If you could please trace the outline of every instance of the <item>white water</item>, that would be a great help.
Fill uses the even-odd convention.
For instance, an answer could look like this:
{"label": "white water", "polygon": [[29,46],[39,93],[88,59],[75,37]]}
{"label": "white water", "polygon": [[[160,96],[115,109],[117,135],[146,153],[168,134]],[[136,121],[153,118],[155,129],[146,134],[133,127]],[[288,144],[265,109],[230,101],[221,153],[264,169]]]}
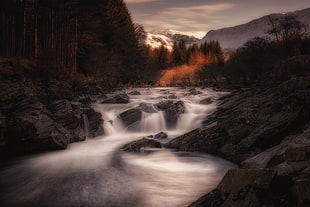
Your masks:
{"label": "white water", "polygon": [[[94,139],[89,139],[84,142],[71,144],[68,150],[47,153],[29,157],[16,161],[9,167],[0,171],[1,179],[0,183],[2,196],[0,202],[12,206],[29,206],[34,207],[57,206],[91,207],[95,206],[104,207],[175,207],[186,206],[216,186],[226,171],[235,165],[221,159],[206,154],[174,152],[165,149],[146,154],[133,154],[120,151],[119,148],[130,141],[136,140],[144,136],[155,134],[162,131],[167,132],[170,138],[175,137],[200,126],[205,116],[216,109],[216,102],[208,105],[198,105],[199,101],[207,96],[215,99],[222,94],[208,90],[200,90],[204,93],[197,96],[186,96],[187,90],[183,89],[170,88],[164,89],[139,89],[142,95],[131,96],[131,102],[127,104],[96,104],[92,107],[101,112],[104,120],[105,135]],[[137,122],[138,130],[129,132],[117,116],[122,112],[135,107],[142,103],[155,104],[165,99],[165,97],[174,93],[185,103],[186,111],[178,120],[176,128],[167,130],[163,112],[151,113],[142,113],[142,120]]]}

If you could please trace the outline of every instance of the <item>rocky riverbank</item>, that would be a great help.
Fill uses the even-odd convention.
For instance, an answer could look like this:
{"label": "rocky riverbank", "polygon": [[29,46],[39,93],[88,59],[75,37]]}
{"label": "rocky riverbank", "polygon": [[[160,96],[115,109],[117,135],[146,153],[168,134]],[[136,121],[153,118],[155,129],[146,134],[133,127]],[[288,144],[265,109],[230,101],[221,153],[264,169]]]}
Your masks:
{"label": "rocky riverbank", "polygon": [[[0,82],[1,86],[0,95],[1,99],[0,110],[0,152],[12,155],[33,153],[46,150],[65,149],[70,143],[84,140],[88,137],[94,137],[103,134],[101,114],[93,110],[88,103],[83,102],[83,94],[83,90],[77,90],[71,82],[52,78],[45,79],[36,77],[25,69],[20,67],[9,61],[0,61],[1,78]],[[82,97],[74,102],[74,97]],[[98,95],[98,91],[93,94]],[[86,89],[87,93],[91,90]]]}
{"label": "rocky riverbank", "polygon": [[228,98],[224,99],[215,115],[207,121],[208,125],[203,128],[194,130],[167,143],[165,147],[188,152],[195,151],[217,155],[238,164],[241,168],[230,170],[215,189],[190,205],[190,207],[223,206],[307,206],[310,202],[310,114],[310,77],[303,77],[290,80],[277,86],[266,89],[261,88],[240,90]]}

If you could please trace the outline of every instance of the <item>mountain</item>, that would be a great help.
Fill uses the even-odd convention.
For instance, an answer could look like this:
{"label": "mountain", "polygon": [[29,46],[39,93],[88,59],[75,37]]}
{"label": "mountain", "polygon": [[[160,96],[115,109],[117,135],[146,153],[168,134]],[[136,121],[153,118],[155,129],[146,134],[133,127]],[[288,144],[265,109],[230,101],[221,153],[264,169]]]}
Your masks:
{"label": "mountain", "polygon": [[267,30],[271,29],[270,18],[274,20],[282,18],[286,15],[292,15],[296,17],[300,22],[306,25],[308,33],[310,32],[310,8],[306,9],[293,12],[268,15],[241,25],[209,31],[205,36],[198,44],[202,44],[207,41],[217,40],[220,44],[224,51],[234,50],[240,47],[249,40],[255,37],[268,37]]}
{"label": "mountain", "polygon": [[172,49],[174,42],[178,42],[179,41],[184,40],[187,45],[197,43],[201,40],[199,38],[192,34],[183,33],[178,31],[168,29],[166,30],[154,30],[147,32],[144,30],[142,25],[137,25],[136,23],[136,28],[137,34],[140,44],[144,44],[149,46],[152,48],[157,48],[163,45],[164,46],[170,50],[172,50]]}

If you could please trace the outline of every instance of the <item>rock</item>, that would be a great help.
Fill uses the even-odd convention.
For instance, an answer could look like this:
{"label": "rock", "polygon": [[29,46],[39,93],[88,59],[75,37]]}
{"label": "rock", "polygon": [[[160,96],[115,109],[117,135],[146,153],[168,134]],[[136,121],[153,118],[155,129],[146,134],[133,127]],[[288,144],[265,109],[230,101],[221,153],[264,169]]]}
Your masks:
{"label": "rock", "polygon": [[132,95],[140,95],[142,94],[138,91],[133,91],[128,94]]}
{"label": "rock", "polygon": [[155,113],[159,110],[156,108],[155,108],[153,104],[147,104],[143,103],[138,106],[138,107],[131,109],[128,110],[120,114],[119,116],[123,122],[124,125],[128,127],[129,126],[141,120],[142,116],[142,112],[151,113]]}
{"label": "rock", "polygon": [[144,139],[137,140],[123,146],[121,149],[128,152],[143,152],[144,150],[144,148],[161,148],[161,143],[153,139],[146,138],[142,138]]}
{"label": "rock", "polygon": [[192,89],[188,91],[190,92],[187,94],[185,94],[189,96],[194,95],[198,95],[203,93],[200,91],[195,90],[197,89]]}
{"label": "rock", "polygon": [[213,102],[211,98],[206,98],[202,100],[198,103],[201,104],[207,105],[212,103]]}
{"label": "rock", "polygon": [[164,132],[161,132],[155,135],[154,136],[153,138],[155,139],[159,139],[159,140],[168,138],[168,134]]}
{"label": "rock", "polygon": [[222,192],[220,190],[216,189],[203,196],[196,201],[189,205],[188,207],[218,207],[222,205],[224,201],[222,198]]}
{"label": "rock", "polygon": [[107,99],[102,101],[103,104],[125,104],[129,103],[129,101],[130,97],[125,93],[121,94],[120,94],[113,96],[115,97],[109,98]]}
{"label": "rock", "polygon": [[295,181],[293,189],[293,202],[295,205],[296,206],[309,206],[310,200],[310,172],[310,167],[309,167],[304,171],[308,170],[308,174],[307,178],[299,179],[296,181]]}
{"label": "rock", "polygon": [[[86,109],[88,110],[83,113],[87,116],[89,124],[89,131],[88,133],[89,137],[94,137],[99,136],[104,134],[103,123],[104,122],[100,113],[95,111],[94,109]],[[82,127],[83,128],[85,128],[83,122]]]}
{"label": "rock", "polygon": [[5,147],[6,142],[5,139],[6,122],[6,117],[0,112],[0,149],[4,147]]}
{"label": "rock", "polygon": [[[242,162],[242,166],[248,168],[273,168],[277,170],[281,174],[294,174],[291,168],[287,166],[285,167],[276,167],[282,163],[287,163],[284,165],[292,165],[296,162],[304,161],[309,160],[310,148],[310,138],[309,140],[310,132],[310,126],[307,126],[300,134],[294,135],[289,136],[284,139],[280,144],[266,150]],[[295,166],[296,171],[299,167]]]}
{"label": "rock", "polygon": [[69,131],[53,120],[49,117],[49,113],[45,106],[39,103],[28,103],[22,102],[19,106],[18,110],[13,113],[9,118],[8,116],[6,134],[8,145],[13,151],[28,153],[33,151],[37,151],[49,149],[65,149],[71,141],[74,139],[72,135]]}
{"label": "rock", "polygon": [[175,138],[166,144],[165,143],[165,147],[175,149],[179,151],[191,152],[192,151],[202,152],[217,155],[221,155],[221,151],[220,150],[221,146],[225,143],[225,136],[219,131],[218,130],[216,126],[211,127],[203,129],[197,129]]}
{"label": "rock", "polygon": [[170,95],[169,94],[168,99],[177,99],[178,97],[174,94]]}
{"label": "rock", "polygon": [[176,102],[169,100],[165,101],[163,101],[159,103],[156,105],[158,109],[163,111],[165,112],[165,116],[166,122],[168,128],[174,128],[176,125],[177,120],[179,116],[185,112],[185,105],[183,101],[178,101]]}
{"label": "rock", "polygon": [[277,176],[275,171],[266,169],[259,170],[237,169],[230,169],[226,174],[215,190],[214,190],[202,197],[197,201],[191,204],[190,207],[198,207],[209,206],[226,207],[249,206],[254,206],[258,207],[263,206],[289,206],[289,194],[291,186],[291,181],[289,177]]}
{"label": "rock", "polygon": [[55,101],[49,106],[50,110],[53,114],[53,120],[54,120],[72,133],[75,139],[70,141],[84,141],[86,138],[86,132],[83,131],[81,127],[82,121],[83,123],[82,116],[82,112],[79,107],[78,109],[76,106],[74,110],[73,111],[73,107],[70,101],[66,100],[59,100]]}

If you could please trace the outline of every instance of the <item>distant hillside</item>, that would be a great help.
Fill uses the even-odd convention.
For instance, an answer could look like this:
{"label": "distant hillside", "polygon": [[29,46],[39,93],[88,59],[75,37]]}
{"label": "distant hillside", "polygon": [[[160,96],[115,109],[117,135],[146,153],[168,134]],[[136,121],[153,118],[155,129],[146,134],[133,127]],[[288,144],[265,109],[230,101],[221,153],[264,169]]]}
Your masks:
{"label": "distant hillside", "polygon": [[209,31],[206,35],[200,42],[200,44],[205,43],[203,42],[214,40],[218,40],[222,48],[227,51],[236,49],[240,47],[249,40],[255,37],[265,37],[269,36],[265,33],[272,27],[270,23],[269,18],[273,19],[277,19],[281,18],[285,15],[292,15],[296,17],[299,21],[306,25],[308,33],[310,32],[310,8],[302,10],[288,13],[274,14],[268,15],[241,25]]}
{"label": "distant hillside", "polygon": [[138,33],[138,37],[140,44],[144,44],[149,46],[152,48],[157,48],[163,45],[164,46],[170,50],[172,49],[173,45],[174,42],[178,42],[179,41],[184,40],[186,44],[190,45],[196,43],[197,43],[201,40],[199,38],[191,34],[188,34],[180,32],[173,30],[153,30],[149,32],[146,32],[141,25],[136,25],[136,26]]}

